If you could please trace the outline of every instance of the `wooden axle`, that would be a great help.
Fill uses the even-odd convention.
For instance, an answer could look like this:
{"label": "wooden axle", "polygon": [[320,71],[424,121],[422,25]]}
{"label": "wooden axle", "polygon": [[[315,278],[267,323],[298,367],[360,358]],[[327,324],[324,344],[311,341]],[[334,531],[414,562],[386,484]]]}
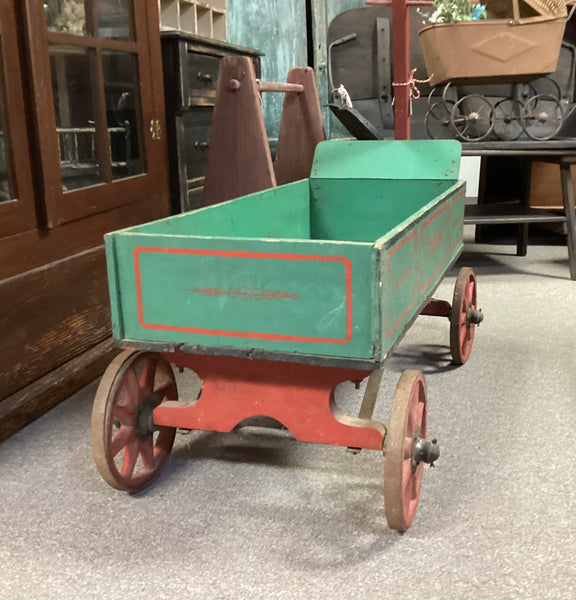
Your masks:
{"label": "wooden axle", "polygon": [[[296,93],[302,93],[305,87],[301,84],[277,82],[264,82],[258,79],[255,80],[256,88],[259,92],[274,92],[287,93],[291,92]],[[231,79],[229,82],[229,89],[236,91],[241,87],[241,82],[237,79]]]}

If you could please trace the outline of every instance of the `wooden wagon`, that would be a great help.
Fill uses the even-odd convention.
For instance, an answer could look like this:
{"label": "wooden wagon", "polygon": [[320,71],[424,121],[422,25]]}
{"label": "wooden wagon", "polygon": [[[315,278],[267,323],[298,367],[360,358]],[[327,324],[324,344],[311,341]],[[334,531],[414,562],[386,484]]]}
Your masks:
{"label": "wooden wagon", "polygon": [[[114,338],[128,350],[112,361],[101,382],[93,409],[92,440],[97,465],[104,479],[115,488],[135,492],[149,484],[159,473],[170,452],[176,428],[230,432],[248,418],[263,415],[281,422],[296,440],[385,451],[384,493],[387,521],[392,528],[405,531],[411,523],[418,503],[424,462],[432,462],[440,455],[436,441],[426,440],[426,385],[421,371],[405,371],[398,385],[389,427],[371,419],[383,362],[420,312],[450,317],[453,361],[461,363],[467,360],[480,314],[476,307],[476,279],[469,268],[458,277],[453,304],[430,299],[433,291],[461,251],[465,185],[459,181],[460,143],[448,141],[330,141],[318,145],[310,178],[195,211],[109,234],[106,241]],[[359,418],[344,416],[335,408],[334,389],[342,381],[360,382],[368,376],[368,383]],[[172,366],[196,371],[202,381],[201,395],[189,403],[179,401]]]}

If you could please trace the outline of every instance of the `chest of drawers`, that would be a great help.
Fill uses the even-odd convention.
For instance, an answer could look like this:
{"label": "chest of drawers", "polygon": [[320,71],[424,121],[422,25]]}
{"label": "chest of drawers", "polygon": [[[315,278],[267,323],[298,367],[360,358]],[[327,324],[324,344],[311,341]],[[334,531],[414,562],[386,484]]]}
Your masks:
{"label": "chest of drawers", "polygon": [[256,50],[177,31],[161,32],[166,112],[166,121],[169,156],[171,200],[173,214],[201,207],[205,168],[207,163],[213,109],[215,101],[219,66],[222,57],[230,55],[243,55],[252,57],[257,77],[261,74],[260,58],[263,54]]}

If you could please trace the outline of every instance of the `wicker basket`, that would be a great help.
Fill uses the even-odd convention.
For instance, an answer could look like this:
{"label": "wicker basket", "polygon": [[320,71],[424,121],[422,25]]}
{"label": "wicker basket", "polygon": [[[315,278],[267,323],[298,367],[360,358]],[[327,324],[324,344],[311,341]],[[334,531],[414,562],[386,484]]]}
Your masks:
{"label": "wicker basket", "polygon": [[[561,17],[567,15],[566,0],[520,0],[518,3],[518,13],[521,18],[527,18],[539,15],[553,17]],[[497,16],[501,18],[514,18],[514,2],[511,0],[485,0],[484,3],[489,13]]]}
{"label": "wicker basket", "polygon": [[[566,23],[566,16],[556,17],[537,16],[530,18],[519,18],[520,7],[518,0],[513,0],[512,5],[515,15],[511,18],[431,24],[421,29],[419,35],[427,70],[431,80],[431,86],[450,81],[459,84],[485,84],[529,81],[554,72],[556,68]],[[564,16],[566,12],[564,0],[529,0],[542,3],[564,2]]]}

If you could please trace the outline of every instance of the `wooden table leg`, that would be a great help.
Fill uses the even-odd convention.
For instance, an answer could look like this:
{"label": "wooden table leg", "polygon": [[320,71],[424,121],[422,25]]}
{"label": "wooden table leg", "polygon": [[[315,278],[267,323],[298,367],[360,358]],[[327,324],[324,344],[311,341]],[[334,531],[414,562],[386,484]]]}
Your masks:
{"label": "wooden table leg", "polygon": [[560,167],[561,173],[562,197],[566,218],[567,236],[567,240],[570,274],[572,280],[576,280],[576,214],[574,200],[574,194],[572,182],[571,169],[570,164],[561,163]]}
{"label": "wooden table leg", "polygon": [[529,223],[523,223],[518,225],[517,250],[516,252],[517,256],[526,256],[527,254],[528,239],[529,231]]}

